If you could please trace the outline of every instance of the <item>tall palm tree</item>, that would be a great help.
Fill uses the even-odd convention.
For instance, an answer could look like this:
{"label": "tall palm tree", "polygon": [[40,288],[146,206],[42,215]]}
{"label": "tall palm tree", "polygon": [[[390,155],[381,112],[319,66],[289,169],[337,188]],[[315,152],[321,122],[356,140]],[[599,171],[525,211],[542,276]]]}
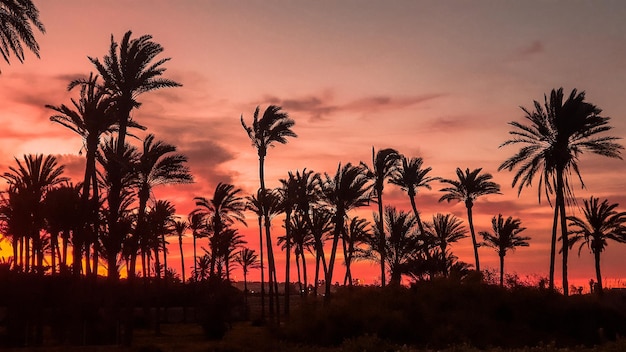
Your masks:
{"label": "tall palm tree", "polygon": [[193,262],[194,260],[193,275],[194,281],[198,281],[195,275],[198,272],[197,269],[198,258],[197,253],[197,239],[200,238],[207,237],[206,221],[202,215],[192,211],[188,217],[188,221],[189,227],[192,231],[193,247]]}
{"label": "tall palm tree", "polygon": [[[180,86],[180,84],[172,80],[161,77],[165,70],[163,66],[170,58],[155,59],[164,50],[161,45],[152,41],[151,35],[144,35],[131,40],[132,31],[127,31],[119,44],[112,37],[108,55],[104,56],[102,61],[97,58],[88,57],[104,81],[103,87],[115,102],[118,129],[117,144],[117,160],[123,160],[123,153],[126,142],[127,128],[132,127],[141,127],[132,121],[131,114],[132,110],[139,107],[140,103],[137,99],[140,94],[163,88]],[[121,237],[120,206],[123,200],[122,165],[113,164],[109,172],[110,186],[107,199],[109,206],[109,232],[115,233],[114,237]]]}
{"label": "tall palm tree", "polygon": [[[134,185],[137,178],[134,166],[138,163],[139,154],[136,148],[128,144],[124,144],[123,150],[117,151],[118,144],[116,138],[110,138],[102,142],[96,159],[102,167],[101,182],[107,189],[106,198],[108,205],[105,212],[105,219],[107,231],[101,233],[100,239],[106,259],[108,271],[107,276],[109,280],[114,281],[119,280],[118,265],[118,257],[122,251],[123,245],[130,234],[128,227],[128,219],[131,214],[131,209],[135,199]],[[120,183],[120,193],[116,194],[113,190],[113,183]]]}
{"label": "tall palm tree", "polygon": [[617,203],[610,204],[606,198],[601,204],[598,198],[592,196],[589,200],[584,200],[584,210],[583,208],[584,219],[574,216],[568,216],[569,226],[573,229],[569,231],[573,236],[570,240],[570,247],[577,242],[581,242],[579,252],[585,244],[589,247],[594,255],[597,285],[597,292],[601,294],[603,289],[600,261],[602,253],[610,240],[622,243],[626,243],[626,212],[619,212],[615,209],[620,205]]}
{"label": "tall palm tree", "polygon": [[564,294],[568,295],[567,262],[569,245],[566,218],[566,199],[571,202],[574,198],[570,177],[575,174],[584,188],[579,167],[579,156],[586,152],[621,159],[622,146],[614,141],[620,138],[601,135],[613,128],[608,123],[611,118],[600,115],[602,110],[592,104],[585,101],[585,93],[573,89],[564,103],[563,87],[551,92],[550,97],[544,96],[544,105],[534,100],[534,111],[522,107],[524,118],[531,124],[527,125],[515,121],[508,123],[515,128],[508,133],[513,137],[499,146],[522,145],[519,151],[500,165],[498,170],[517,170],[513,178],[512,187],[518,186],[518,194],[526,187],[531,186],[534,178],[539,176],[538,198],[540,203],[542,190],[550,202],[549,194],[555,194],[555,207],[551,246],[549,288],[554,289],[554,267],[556,252],[557,228],[560,224],[563,247],[563,282]]}
{"label": "tall palm tree", "polygon": [[522,228],[520,219],[513,219],[512,217],[508,217],[505,221],[501,214],[492,218],[492,227],[493,233],[482,231],[480,233],[484,240],[484,244],[495,249],[500,259],[500,286],[503,286],[504,268],[504,260],[506,255],[509,250],[515,250],[516,247],[528,247],[529,243],[530,237],[524,237],[519,234],[527,229],[523,227]]}
{"label": "tall palm tree", "polygon": [[392,175],[389,182],[398,186],[408,194],[413,212],[416,218],[420,232],[424,234],[424,228],[416,206],[415,199],[417,192],[420,187],[431,189],[430,183],[439,179],[439,177],[427,176],[433,169],[430,167],[423,168],[423,159],[420,157],[408,159],[405,155],[401,155],[399,166]]}
{"label": "tall palm tree", "polygon": [[209,199],[202,197],[195,197],[196,208],[194,212],[203,216],[206,220],[211,233],[211,263],[210,274],[215,276],[215,265],[217,258],[216,253],[218,253],[217,244],[220,237],[227,228],[236,222],[246,225],[244,213],[246,206],[246,201],[238,194],[242,191],[233,185],[219,182],[216,187],[213,198]]}
{"label": "tall palm tree", "polygon": [[[40,230],[44,228],[44,214],[42,210],[42,206],[46,193],[55,186],[67,181],[67,178],[62,176],[64,169],[64,165],[58,165],[56,157],[50,155],[44,156],[40,154],[36,155],[28,154],[23,157],[23,162],[16,158],[15,159],[17,166],[9,166],[9,172],[5,172],[1,177],[7,181],[10,191],[19,194],[24,206],[22,209],[26,212],[28,219],[23,219],[29,221],[23,225],[29,230],[26,234],[26,243],[28,248],[29,239],[33,240],[32,255],[37,264],[34,268],[43,274],[43,261],[44,257],[42,240],[40,236]],[[29,252],[26,247],[26,271],[28,271]]]}
{"label": "tall palm tree", "polygon": [[[287,137],[298,137],[292,129],[296,122],[289,117],[287,113],[282,111],[282,107],[271,105],[266,108],[261,118],[259,118],[260,108],[257,106],[253,116],[252,124],[249,127],[244,121],[242,114],[240,119],[242,126],[248,135],[253,145],[257,150],[259,161],[260,196],[262,197],[266,194],[266,190],[264,176],[265,158],[267,154],[267,148],[279,143],[284,144],[288,143]],[[271,246],[269,222],[269,213],[263,208],[266,233],[266,241],[268,260],[268,264],[271,270],[275,266],[273,258],[273,251]],[[262,205],[264,199],[259,199]]]}
{"label": "tall palm tree", "polygon": [[[154,134],[150,134],[143,140],[143,150],[135,167],[137,177],[135,183],[139,200],[139,206],[137,214],[137,223],[135,237],[133,244],[138,245],[144,231],[146,208],[153,188],[159,185],[189,183],[193,182],[193,178],[188,168],[185,164],[187,160],[186,156],[176,153],[176,147],[159,140],[155,141]],[[134,255],[131,259],[131,275],[130,279],[134,278],[135,266],[136,260]]]}
{"label": "tall palm tree", "polygon": [[298,185],[297,180],[292,172],[288,172],[288,179],[280,179],[281,187],[277,189],[278,195],[280,196],[281,206],[285,214],[285,239],[284,241],[286,254],[285,275],[285,301],[284,310],[286,315],[289,315],[290,303],[290,296],[291,258],[292,232],[291,227],[292,219],[291,217],[297,203]]}
{"label": "tall palm tree", "polygon": [[0,0],[0,54],[6,62],[10,64],[11,55],[15,55],[19,62],[24,62],[24,46],[40,58],[39,46],[34,36],[33,27],[45,34],[45,28],[39,18],[39,12],[31,0]]}
{"label": "tall palm tree", "polygon": [[190,227],[188,221],[177,219],[174,223],[174,231],[178,238],[179,247],[181,260],[181,265],[182,283],[185,283],[186,279],[185,272],[184,256],[183,247],[183,240],[184,234]]}
{"label": "tall palm tree", "polygon": [[247,275],[250,269],[255,269],[260,267],[258,255],[256,254],[254,250],[245,247],[238,251],[235,257],[235,263],[241,266],[243,272],[244,282],[244,298],[247,304],[247,296],[248,292],[247,281]]}
{"label": "tall palm tree", "polygon": [[500,185],[490,180],[494,177],[488,173],[480,174],[482,168],[475,169],[471,171],[467,168],[464,173],[460,168],[456,168],[457,180],[447,179],[441,179],[441,182],[451,185],[440,190],[446,193],[440,198],[440,202],[445,200],[449,202],[453,200],[455,201],[464,202],[467,210],[468,222],[472,239],[474,251],[476,271],[480,273],[480,267],[478,249],[478,244],[476,238],[473,222],[472,210],[474,203],[478,197],[491,194],[500,194]]}
{"label": "tall palm tree", "polygon": [[378,251],[381,257],[380,263],[381,267],[381,286],[385,286],[386,282],[385,275],[386,270],[385,266],[386,256],[384,252],[386,240],[385,237],[383,205],[383,193],[385,181],[391,178],[396,171],[397,165],[401,155],[394,149],[390,148],[379,150],[376,154],[372,147],[372,161],[373,165],[371,170],[366,164],[361,163],[368,171],[368,177],[374,182],[373,190],[378,208],[378,214],[380,221],[376,224],[378,225],[379,245]]}
{"label": "tall palm tree", "polygon": [[[339,239],[346,237],[345,224],[348,212],[356,208],[368,205],[370,201],[370,192],[372,185],[369,180],[366,166],[348,163],[342,167],[340,163],[334,176],[326,174],[322,187],[324,201],[332,211],[334,228],[333,236],[333,240],[326,279],[326,297],[330,297],[330,292],[335,258],[339,241]],[[379,200],[382,200],[382,189],[379,189]],[[349,270],[349,266],[345,269]]]}
{"label": "tall palm tree", "polygon": [[447,277],[449,273],[449,268],[451,265],[451,256],[448,251],[448,246],[452,243],[456,242],[466,237],[467,229],[462,225],[462,221],[452,214],[442,214],[438,213],[433,216],[432,221],[425,224],[426,235],[430,237],[432,244],[438,248],[443,273],[444,277]]}
{"label": "tall palm tree", "polygon": [[[116,119],[113,101],[107,93],[98,83],[98,76],[91,74],[87,80],[79,80],[71,82],[67,90],[73,89],[77,85],[81,86],[79,101],[72,99],[72,106],[63,105],[57,106],[45,105],[59,114],[51,116],[50,120],[71,130],[83,138],[83,147],[86,151],[86,161],[81,194],[82,207],[79,209],[80,217],[84,219],[82,228],[78,229],[74,235],[75,243],[80,246],[84,246],[88,252],[90,244],[88,233],[95,233],[98,226],[98,214],[100,202],[96,166],[96,155],[101,136],[113,132],[115,128]],[[94,247],[94,257],[96,252]]]}

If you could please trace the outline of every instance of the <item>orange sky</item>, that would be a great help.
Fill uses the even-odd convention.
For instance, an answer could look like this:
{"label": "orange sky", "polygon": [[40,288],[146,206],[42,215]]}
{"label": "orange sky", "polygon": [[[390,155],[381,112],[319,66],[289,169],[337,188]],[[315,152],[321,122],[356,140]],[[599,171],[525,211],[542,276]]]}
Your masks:
{"label": "orange sky", "polygon": [[[289,170],[306,168],[334,174],[338,163],[371,161],[371,148],[393,147],[407,156],[422,156],[435,175],[452,179],[456,167],[483,168],[501,184],[504,195],[481,198],[474,208],[477,231],[489,230],[491,217],[499,213],[520,217],[532,240],[530,248],[522,248],[506,258],[507,272],[547,275],[552,211],[547,204],[537,205],[537,189],[525,189],[520,198],[510,186],[512,174],[496,171],[499,164],[517,149],[497,147],[508,138],[509,122],[523,118],[519,105],[530,107],[553,88],[586,90],[588,99],[612,118],[613,136],[626,137],[626,101],[623,97],[626,79],[626,7],[618,2],[529,1],[522,2],[464,1],[435,2],[431,1],[191,1],[138,0],[130,1],[34,0],[48,33],[37,36],[41,49],[41,60],[29,54],[24,65],[0,63],[0,116],[3,126],[0,142],[0,170],[6,170],[13,157],[28,153],[60,153],[71,175],[79,175],[84,166],[78,154],[82,141],[68,130],[49,122],[45,104],[60,105],[76,94],[64,91],[69,80],[94,70],[86,56],[101,57],[107,53],[112,33],[118,40],[129,28],[135,35],[150,34],[165,47],[167,75],[184,86],[141,96],[142,106],[133,116],[159,138],[174,144],[189,157],[196,184],[156,189],[156,196],[173,201],[182,215],[193,209],[193,196],[210,197],[217,181],[231,182],[251,194],[258,186],[257,156],[239,122],[241,113],[249,121],[256,106],[281,105],[295,121],[298,138],[269,150],[266,175],[268,187],[276,187]],[[600,196],[625,205],[624,184],[625,162],[583,155],[580,166],[588,189],[575,191],[579,197]],[[427,219],[436,212],[451,212],[466,219],[463,204],[437,204],[439,183],[433,189],[417,196],[418,207]],[[625,275],[624,255],[626,246],[612,243],[603,256],[603,275],[610,281]],[[574,253],[570,262],[571,278],[585,282],[594,275],[591,255],[584,249],[579,259]],[[392,185],[386,187],[385,199],[403,209],[410,209],[407,197]],[[472,262],[470,238],[452,247],[463,261]],[[371,284],[376,278],[376,266],[361,263],[356,274]],[[480,248],[484,268],[497,268],[497,259],[492,249]],[[255,221],[250,220],[249,247],[257,248]],[[172,246],[170,257],[177,264],[177,248]],[[279,222],[274,222],[275,232],[283,231]]]}

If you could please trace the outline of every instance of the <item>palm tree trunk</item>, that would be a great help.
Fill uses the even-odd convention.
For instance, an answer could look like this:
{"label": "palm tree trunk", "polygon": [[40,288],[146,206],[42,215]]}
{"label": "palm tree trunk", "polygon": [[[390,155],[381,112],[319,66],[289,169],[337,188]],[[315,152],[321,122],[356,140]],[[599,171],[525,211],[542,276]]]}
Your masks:
{"label": "palm tree trunk", "polygon": [[291,226],[290,228],[291,220],[291,210],[286,211],[285,225],[286,245],[286,253],[285,276],[285,302],[284,311],[286,316],[290,315],[289,314],[290,296],[290,272],[291,250]]}
{"label": "palm tree trunk", "polygon": [[56,250],[58,247],[58,234],[50,234],[50,238],[51,264],[51,274],[53,277],[56,273]]}
{"label": "palm tree trunk", "polygon": [[549,279],[549,290],[553,292],[555,288],[554,281],[555,268],[556,254],[557,230],[558,223],[559,209],[558,205],[555,204],[554,211],[553,225],[552,229],[551,246],[550,258]]}
{"label": "palm tree trunk", "polygon": [[597,291],[600,296],[603,292],[602,276],[601,274],[600,259],[601,251],[597,249],[594,249],[595,268],[596,272],[597,282]]}
{"label": "palm tree trunk", "polygon": [[504,267],[504,260],[505,256],[504,255],[500,255],[500,286],[503,287]]}
{"label": "palm tree trunk", "polygon": [[261,284],[261,321],[265,321],[265,288],[264,271],[265,271],[264,267],[263,244],[263,235],[262,216],[260,215],[258,216],[259,236],[259,242],[260,262]]}
{"label": "palm tree trunk", "polygon": [[560,207],[560,221],[562,241],[562,254],[563,262],[562,266],[563,282],[563,292],[565,296],[569,296],[568,271],[568,257],[569,245],[567,229],[566,217],[565,200],[564,193],[565,189],[563,177],[563,172],[557,172],[557,207]]}
{"label": "palm tree trunk", "polygon": [[377,190],[378,196],[379,225],[379,239],[378,248],[380,256],[381,278],[381,287],[385,287],[386,282],[385,273],[385,261],[386,257],[385,248],[385,239],[384,222],[384,218],[382,200],[382,190]]}
{"label": "palm tree trunk", "polygon": [[167,279],[167,250],[165,238],[164,234],[161,235],[161,240],[163,247],[163,258],[164,272],[163,276],[166,281]]}
{"label": "palm tree trunk", "polygon": [[13,259],[13,271],[18,271],[18,248],[19,240],[17,236],[17,235],[14,234],[12,237],[12,241]]}
{"label": "palm tree trunk", "polygon": [[193,255],[194,271],[193,273],[194,281],[198,281],[197,278],[197,258],[196,241],[197,235],[195,229],[192,234],[193,238]]}
{"label": "palm tree trunk", "polygon": [[302,271],[304,287],[304,294],[306,297],[309,293],[308,290],[307,271],[307,267],[305,257],[305,252],[303,246],[300,247],[300,248],[302,264]]}
{"label": "palm tree trunk", "polygon": [[181,259],[181,265],[182,281],[183,285],[185,282],[185,270],[184,259],[183,246],[182,239],[182,235],[183,234],[179,235],[179,247]]}
{"label": "palm tree trunk", "polygon": [[415,195],[410,192],[409,191],[409,195],[411,206],[415,216],[418,223],[418,227],[421,235],[425,235],[425,231],[418,211],[416,207],[415,199]]}
{"label": "palm tree trunk", "polygon": [[476,238],[476,236],[473,224],[473,218],[472,213],[473,203],[469,200],[465,202],[467,210],[468,220],[473,245],[475,260],[475,264],[476,270],[479,274],[481,272],[480,267],[478,250],[478,246]]}
{"label": "palm tree trunk", "polygon": [[325,299],[327,302],[330,300],[332,280],[335,258],[339,240],[341,236],[342,230],[344,225],[343,222],[343,214],[336,214],[335,228],[331,252],[328,265],[328,271],[326,275],[325,282],[326,286],[325,293]]}

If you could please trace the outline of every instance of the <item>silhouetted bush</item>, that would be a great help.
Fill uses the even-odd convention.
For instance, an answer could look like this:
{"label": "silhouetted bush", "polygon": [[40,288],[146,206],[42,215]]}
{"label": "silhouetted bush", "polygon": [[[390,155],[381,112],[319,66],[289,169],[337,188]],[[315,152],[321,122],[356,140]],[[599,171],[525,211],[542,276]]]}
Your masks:
{"label": "silhouetted bush", "polygon": [[230,327],[233,321],[238,320],[245,310],[245,305],[243,295],[241,291],[234,287],[228,282],[216,279],[205,282],[197,283],[196,309],[197,309],[198,322],[202,327],[204,334],[207,339],[215,340],[222,339]]}
{"label": "silhouetted bush", "polygon": [[424,347],[437,348],[466,344],[480,348],[537,346],[542,343],[554,343],[559,346],[593,345],[612,340],[626,333],[626,296],[610,293],[601,298],[594,296],[575,296],[567,298],[555,293],[533,288],[521,287],[510,289],[475,283],[462,284],[457,282],[443,280],[420,284],[410,288],[386,288],[364,287],[339,290],[328,306],[317,302],[302,305],[301,309],[292,313],[290,322],[280,332],[284,338],[316,345],[339,345],[345,341],[360,341],[365,335],[395,344],[407,344]]}

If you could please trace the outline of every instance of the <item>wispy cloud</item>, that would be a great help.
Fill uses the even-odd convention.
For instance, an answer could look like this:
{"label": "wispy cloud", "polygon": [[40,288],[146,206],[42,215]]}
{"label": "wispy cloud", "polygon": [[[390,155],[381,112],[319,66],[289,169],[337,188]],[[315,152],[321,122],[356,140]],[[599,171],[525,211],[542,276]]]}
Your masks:
{"label": "wispy cloud", "polygon": [[518,47],[515,51],[508,56],[505,61],[508,62],[515,62],[527,60],[533,57],[541,54],[545,52],[545,47],[543,42],[539,40],[536,40],[532,42],[523,46]]}

